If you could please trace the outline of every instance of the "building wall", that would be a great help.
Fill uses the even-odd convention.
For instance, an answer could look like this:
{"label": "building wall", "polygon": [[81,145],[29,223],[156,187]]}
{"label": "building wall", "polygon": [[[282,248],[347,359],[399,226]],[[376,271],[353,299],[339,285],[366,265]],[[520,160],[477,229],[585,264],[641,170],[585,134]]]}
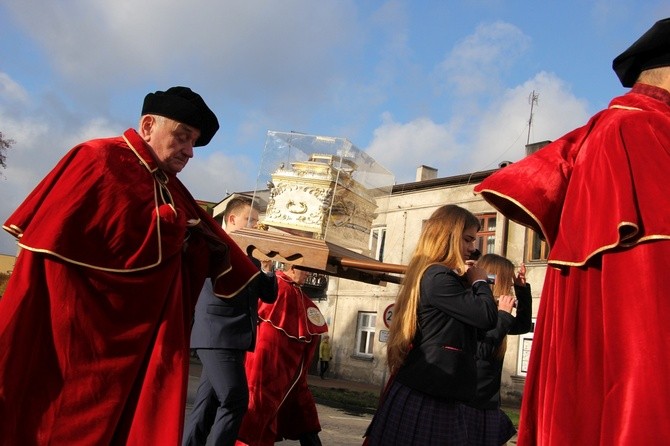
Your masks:
{"label": "building wall", "polygon": [[[386,306],[393,302],[395,285],[391,284],[386,287],[375,285],[366,285],[346,279],[335,279],[330,281],[326,300],[317,304],[326,319],[331,337],[333,359],[330,365],[332,375],[342,379],[373,383],[381,385],[385,382],[386,375],[385,352],[382,344],[378,342],[378,332],[384,327],[381,316]],[[374,353],[372,358],[365,358],[355,353],[358,316],[360,311],[377,313],[376,331],[374,341]]]}
{"label": "building wall", "polygon": [[0,273],[10,274],[13,269],[16,259],[16,257],[12,255],[0,254]]}
{"label": "building wall", "polygon": [[9,278],[9,276],[13,270],[16,258],[15,256],[8,255],[4,254],[0,254],[0,298],[2,297],[5,291]]}

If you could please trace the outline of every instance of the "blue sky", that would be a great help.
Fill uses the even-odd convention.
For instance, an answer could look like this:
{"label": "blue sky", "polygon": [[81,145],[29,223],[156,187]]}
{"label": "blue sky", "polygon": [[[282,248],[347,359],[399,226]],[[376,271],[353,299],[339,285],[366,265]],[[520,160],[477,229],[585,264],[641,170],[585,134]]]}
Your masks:
{"label": "blue sky", "polygon": [[[145,93],[185,84],[201,94],[218,116],[222,127],[209,146],[199,149],[180,177],[197,198],[218,202],[229,192],[253,189],[267,130],[292,131],[346,138],[394,173],[397,183],[413,181],[418,165],[437,167],[439,177],[493,168],[501,161],[521,159],[528,135],[529,97],[534,90],[537,96],[530,141],[552,140],[585,122],[591,114],[607,106],[611,98],[625,92],[611,70],[611,61],[657,20],[670,16],[668,1],[487,1],[223,0],[112,0],[0,0],[0,132],[14,140],[0,184],[0,218],[2,222],[69,148],[86,139],[117,135],[136,125]],[[10,235],[0,235],[0,253],[14,253],[14,242]]]}

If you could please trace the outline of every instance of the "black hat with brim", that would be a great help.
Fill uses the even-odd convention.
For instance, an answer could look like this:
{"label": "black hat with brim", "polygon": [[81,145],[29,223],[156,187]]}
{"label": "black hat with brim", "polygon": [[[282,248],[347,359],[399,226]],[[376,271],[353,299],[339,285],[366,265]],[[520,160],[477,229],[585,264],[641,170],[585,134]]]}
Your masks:
{"label": "black hat with brim", "polygon": [[657,22],[644,34],[626,50],[614,59],[612,66],[623,86],[629,88],[633,86],[641,72],[648,69],[666,66],[670,66],[670,17]]}
{"label": "black hat with brim", "polygon": [[200,131],[200,135],[194,145],[198,147],[207,145],[218,130],[219,124],[216,116],[206,104],[200,95],[194,92],[188,87],[177,86],[172,87],[165,91],[157,91],[154,93],[150,93],[145,97],[142,110],[142,115],[152,114],[162,116],[193,127]]}

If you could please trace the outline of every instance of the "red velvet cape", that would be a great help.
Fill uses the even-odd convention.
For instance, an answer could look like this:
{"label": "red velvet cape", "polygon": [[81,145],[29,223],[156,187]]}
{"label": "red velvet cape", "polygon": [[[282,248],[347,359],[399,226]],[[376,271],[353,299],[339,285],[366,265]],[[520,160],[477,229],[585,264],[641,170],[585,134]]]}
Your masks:
{"label": "red velvet cape", "polygon": [[0,301],[0,445],[140,444],[173,445],[181,443],[188,374],[188,343],[194,304],[206,276],[216,277],[219,294],[228,296],[244,286],[258,271],[225,232],[199,206],[175,176],[160,174],[147,146],[133,129],[120,137],[90,141],[73,148],[40,183],[2,227],[20,239],[21,251],[4,295]]}
{"label": "red velvet cape", "polygon": [[670,174],[670,94],[659,88],[638,84],[627,94],[612,100],[608,109],[597,114],[584,126],[548,145],[534,154],[495,173],[475,188],[489,202],[508,217],[543,234],[551,248],[523,398],[518,445],[603,445],[654,444],[670,441],[670,378],[670,339],[666,327],[670,318],[670,302],[665,281],[670,257],[670,196],[667,179]]}
{"label": "red velvet cape", "polygon": [[283,272],[277,271],[278,297],[274,304],[262,303],[259,307],[259,319],[258,338],[255,352],[247,354],[246,367],[250,398],[248,408],[239,433],[239,445],[270,446],[283,439],[298,439],[302,433],[317,432],[321,430],[315,403],[307,385],[307,373],[319,341],[319,334],[327,332],[327,326],[321,313],[313,302]]}

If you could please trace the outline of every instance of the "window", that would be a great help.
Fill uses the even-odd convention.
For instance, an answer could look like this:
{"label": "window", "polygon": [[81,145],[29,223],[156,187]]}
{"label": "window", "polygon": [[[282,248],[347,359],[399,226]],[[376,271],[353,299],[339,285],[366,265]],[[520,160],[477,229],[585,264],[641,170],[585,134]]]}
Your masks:
{"label": "window", "polygon": [[489,253],[494,253],[496,224],[496,213],[490,214],[482,214],[477,216],[479,219],[481,228],[477,235],[478,243],[478,248],[482,255]]}
{"label": "window", "polygon": [[384,248],[386,233],[386,227],[378,227],[371,230],[370,238],[369,247],[372,257],[381,262],[383,262],[384,254]]}
{"label": "window", "polygon": [[549,254],[549,250],[548,246],[546,242],[540,238],[539,234],[534,231],[527,229],[526,236],[527,243],[526,244],[526,258],[528,262],[546,262]]}
{"label": "window", "polygon": [[517,360],[517,375],[522,376],[526,376],[528,368],[529,361],[536,320],[534,317],[532,321],[531,331],[525,334],[519,335],[519,342]]}
{"label": "window", "polygon": [[358,317],[355,354],[357,356],[369,358],[373,358],[373,354],[376,320],[376,313],[372,312],[359,312]]}

